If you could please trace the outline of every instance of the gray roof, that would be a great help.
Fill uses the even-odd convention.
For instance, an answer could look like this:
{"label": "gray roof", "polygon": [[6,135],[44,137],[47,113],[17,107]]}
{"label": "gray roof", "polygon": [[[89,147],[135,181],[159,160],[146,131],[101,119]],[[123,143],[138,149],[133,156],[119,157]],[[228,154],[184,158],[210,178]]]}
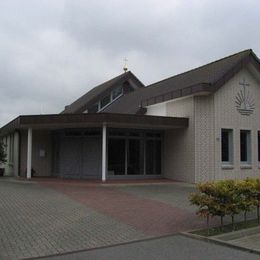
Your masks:
{"label": "gray roof", "polygon": [[189,118],[177,117],[151,116],[143,115],[138,115],[134,114],[130,115],[125,114],[97,113],[90,114],[86,113],[82,113],[78,114],[71,113],[65,114],[34,115],[28,115],[20,116],[10,122],[1,128],[0,129],[0,137],[8,134],[18,129],[26,129],[30,128],[35,129],[47,129],[51,130],[60,129],[83,128],[102,127],[104,123],[109,127],[116,127],[146,129],[165,129],[184,128],[188,127],[189,122]]}
{"label": "gray roof", "polygon": [[83,112],[84,107],[90,102],[94,99],[98,98],[100,94],[101,95],[107,90],[116,85],[121,84],[129,80],[133,81],[137,87],[144,87],[143,83],[130,71],[127,72],[122,74],[116,77],[97,86],[92,89],[85,94],[69,105],[65,107],[65,109],[60,113],[76,113]]}
{"label": "gray roof", "polygon": [[251,49],[250,49],[232,55],[194,69],[163,80],[141,89],[139,89],[117,100],[102,112],[115,113],[121,113],[132,114],[140,112],[140,107],[158,103],[183,96],[185,96],[204,91],[211,92],[215,91],[220,87],[244,66],[247,62],[251,61],[259,67],[260,63],[257,57]]}

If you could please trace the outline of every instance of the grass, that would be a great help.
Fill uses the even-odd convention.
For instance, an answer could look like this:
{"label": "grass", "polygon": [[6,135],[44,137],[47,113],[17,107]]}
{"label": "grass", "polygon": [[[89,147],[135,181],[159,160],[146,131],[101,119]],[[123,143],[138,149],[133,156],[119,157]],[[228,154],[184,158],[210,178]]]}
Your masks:
{"label": "grass", "polygon": [[242,230],[244,229],[256,227],[260,225],[257,220],[258,219],[251,219],[253,220],[249,220],[245,223],[244,221],[236,223],[235,224],[235,229],[233,230],[232,224],[224,225],[222,229],[221,228],[220,226],[211,228],[209,230],[207,229],[203,229],[191,232],[193,234],[194,234],[207,237],[212,236],[218,235],[234,231]]}

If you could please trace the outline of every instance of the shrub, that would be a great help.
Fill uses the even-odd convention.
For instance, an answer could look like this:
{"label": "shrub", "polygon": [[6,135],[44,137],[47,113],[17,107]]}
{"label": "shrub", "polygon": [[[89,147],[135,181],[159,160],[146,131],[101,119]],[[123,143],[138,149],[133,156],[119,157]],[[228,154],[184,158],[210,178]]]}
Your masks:
{"label": "shrub", "polygon": [[257,209],[257,214],[258,224],[260,221],[260,179],[252,179],[248,178],[240,181],[231,180],[227,180],[217,181],[213,182],[201,183],[196,186],[197,190],[195,193],[190,194],[189,198],[191,203],[200,207],[196,213],[201,216],[207,218],[207,225],[209,229],[209,217],[219,216],[221,220],[221,230],[223,226],[223,220],[225,216],[231,216],[233,230],[234,228],[234,221],[235,215],[239,214],[240,212],[244,212],[244,221],[247,222],[247,213],[253,209],[254,205]]}
{"label": "shrub", "polygon": [[252,200],[253,200],[253,204],[257,209],[257,219],[259,224],[260,222],[260,216],[259,212],[260,204],[260,179],[254,179],[253,182],[253,186],[251,190]]}
{"label": "shrub", "polygon": [[[214,214],[214,203],[213,196],[212,198],[209,194],[201,192],[197,192],[195,193],[190,194],[190,200],[192,204],[197,206],[199,207],[196,213],[198,215],[202,217],[206,217],[207,221],[207,227],[209,232],[209,218],[213,216]],[[200,189],[199,187],[198,185],[198,189]]]}
{"label": "shrub", "polygon": [[1,140],[0,143],[0,163],[5,163],[6,161],[6,155],[3,142]]}
{"label": "shrub", "polygon": [[224,204],[219,202],[218,195],[216,189],[216,183],[210,182],[206,182],[208,183],[201,183],[197,185],[197,192],[190,194],[190,202],[193,204],[198,206],[199,208],[196,214],[200,216],[208,218],[207,219],[207,225],[209,231],[209,219],[210,217],[219,216],[221,217],[221,226],[223,226],[223,218],[225,214],[225,209],[223,206]]}
{"label": "shrub", "polygon": [[253,179],[247,178],[247,179],[240,181],[237,182],[237,192],[239,197],[238,206],[239,209],[244,212],[244,218],[245,224],[247,221],[247,213],[252,210],[253,207],[255,203],[255,196],[254,192],[255,186],[255,179]]}
{"label": "shrub", "polygon": [[239,201],[239,197],[237,193],[236,186],[236,182],[233,180],[226,180],[224,181],[218,181],[214,183],[215,189],[215,196],[216,204],[218,209],[217,214],[217,216],[220,216],[221,220],[221,229],[223,226],[223,218],[227,215],[231,216],[233,229],[234,227],[234,216],[240,212],[240,210],[238,206],[237,206]]}

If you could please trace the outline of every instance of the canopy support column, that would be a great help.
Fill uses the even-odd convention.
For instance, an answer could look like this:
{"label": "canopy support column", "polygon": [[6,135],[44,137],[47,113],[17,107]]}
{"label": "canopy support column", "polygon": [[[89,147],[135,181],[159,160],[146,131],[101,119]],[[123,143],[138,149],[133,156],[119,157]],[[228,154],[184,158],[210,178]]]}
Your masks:
{"label": "canopy support column", "polygon": [[107,167],[107,127],[105,123],[104,122],[102,129],[102,181],[104,182],[106,181]]}
{"label": "canopy support column", "polygon": [[30,127],[28,130],[27,148],[27,179],[31,179],[31,175],[32,161],[32,130]]}

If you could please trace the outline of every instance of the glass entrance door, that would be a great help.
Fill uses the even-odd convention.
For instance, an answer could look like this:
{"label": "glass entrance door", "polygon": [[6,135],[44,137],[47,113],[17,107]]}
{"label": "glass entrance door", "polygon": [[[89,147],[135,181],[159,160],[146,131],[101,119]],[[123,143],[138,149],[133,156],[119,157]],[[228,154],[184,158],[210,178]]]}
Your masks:
{"label": "glass entrance door", "polygon": [[147,175],[161,175],[161,134],[156,132],[136,131],[124,131],[116,129],[114,130],[110,130],[108,138],[108,174],[111,176],[120,176]]}
{"label": "glass entrance door", "polygon": [[125,171],[126,151],[126,140],[124,139],[114,138],[110,138],[108,141],[108,174],[111,175],[125,175]]}
{"label": "glass entrance door", "polygon": [[150,139],[152,140],[146,140],[146,174],[151,175],[160,175],[161,173],[161,141],[159,140],[154,140]]}
{"label": "glass entrance door", "polygon": [[144,155],[143,144],[142,140],[138,139],[130,139],[128,140],[128,144],[127,155],[128,153],[127,159],[128,157],[127,164],[127,174],[130,175],[140,175],[144,174],[143,166],[144,164]]}

